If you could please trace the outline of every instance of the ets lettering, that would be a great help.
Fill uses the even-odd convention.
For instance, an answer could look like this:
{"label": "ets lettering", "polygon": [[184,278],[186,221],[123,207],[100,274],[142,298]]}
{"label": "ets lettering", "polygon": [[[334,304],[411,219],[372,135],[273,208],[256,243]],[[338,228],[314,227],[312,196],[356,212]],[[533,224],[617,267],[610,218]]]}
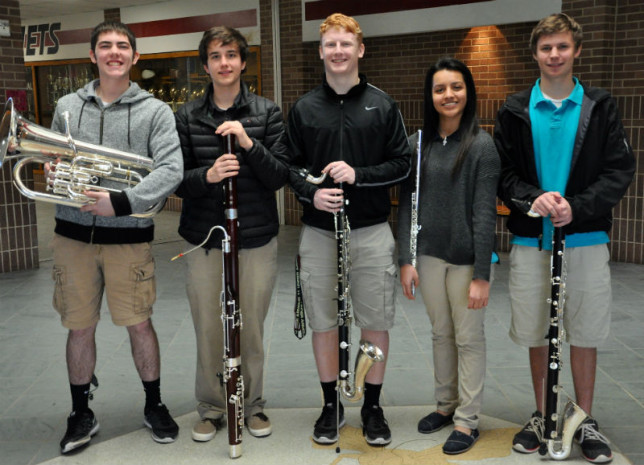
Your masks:
{"label": "ets lettering", "polygon": [[61,22],[52,23],[22,26],[23,42],[26,56],[47,55],[52,55],[58,52],[60,44],[57,32],[61,30]]}

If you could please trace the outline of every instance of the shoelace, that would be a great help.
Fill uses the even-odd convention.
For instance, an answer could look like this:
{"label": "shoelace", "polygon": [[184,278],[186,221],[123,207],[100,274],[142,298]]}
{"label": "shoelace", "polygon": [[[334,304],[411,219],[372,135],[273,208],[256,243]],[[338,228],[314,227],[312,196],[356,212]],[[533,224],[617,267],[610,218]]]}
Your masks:
{"label": "shoelace", "polygon": [[525,429],[533,432],[537,435],[538,440],[541,442],[543,438],[543,432],[545,427],[544,418],[536,416],[531,418],[528,424]]}
{"label": "shoelace", "polygon": [[581,443],[586,439],[593,440],[597,440],[607,444],[609,443],[609,440],[602,434],[591,424],[583,424],[580,429],[581,431],[579,441]]}

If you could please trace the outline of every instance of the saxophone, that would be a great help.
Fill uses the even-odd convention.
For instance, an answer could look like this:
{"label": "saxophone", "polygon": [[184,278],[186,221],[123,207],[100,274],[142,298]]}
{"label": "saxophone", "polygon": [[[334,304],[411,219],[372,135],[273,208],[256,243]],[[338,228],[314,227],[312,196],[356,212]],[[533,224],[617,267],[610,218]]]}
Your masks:
{"label": "saxophone", "polygon": [[551,271],[551,296],[548,300],[550,307],[550,324],[547,337],[549,342],[548,351],[548,366],[544,423],[544,438],[539,450],[540,455],[547,455],[556,460],[564,460],[569,456],[575,432],[581,424],[587,417],[586,413],[573,401],[569,400],[564,409],[561,421],[557,412],[558,408],[559,393],[561,389],[559,382],[559,376],[562,366],[562,350],[565,333],[563,322],[565,295],[564,259],[565,243],[565,235],[561,227],[555,227],[552,242]]}
{"label": "saxophone", "polygon": [[[334,213],[334,224],[337,249],[337,306],[338,310],[337,314],[339,347],[339,366],[338,391],[346,399],[350,401],[358,401],[363,397],[365,380],[367,374],[374,363],[384,361],[384,355],[382,350],[369,341],[361,340],[359,344],[359,352],[356,358],[353,373],[349,369],[351,339],[350,332],[352,318],[351,313],[350,287],[349,274],[351,265],[349,252],[350,234],[350,227],[345,208],[348,201],[344,200],[338,212]],[[326,177],[326,172],[316,178],[301,169],[300,174],[305,177],[308,182],[318,185],[322,183]],[[350,381],[353,374],[353,382]]]}

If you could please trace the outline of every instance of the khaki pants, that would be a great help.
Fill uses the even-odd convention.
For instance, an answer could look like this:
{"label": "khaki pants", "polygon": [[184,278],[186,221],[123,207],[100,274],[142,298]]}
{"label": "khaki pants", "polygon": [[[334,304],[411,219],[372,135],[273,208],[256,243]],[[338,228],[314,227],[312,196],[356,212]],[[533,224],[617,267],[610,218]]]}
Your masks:
{"label": "khaki pants", "polygon": [[485,309],[474,310],[468,308],[468,292],[473,273],[473,265],[453,265],[434,257],[420,256],[418,260],[418,269],[420,280],[420,289],[432,326],[433,354],[435,382],[435,396],[439,410],[450,413],[454,411],[454,424],[472,429],[477,428],[482,401],[486,366],[486,348],[484,330]]}
{"label": "khaki pants", "polygon": [[[198,404],[197,410],[201,418],[219,419],[226,411],[225,391],[217,374],[223,371],[223,333],[221,317],[220,298],[222,279],[222,258],[220,249],[213,249],[207,252],[203,249],[199,249],[186,256],[187,270],[187,292],[196,334],[197,350],[197,363],[195,393]],[[239,304],[242,316],[241,350],[242,373],[244,385],[245,416],[248,417],[262,411],[265,403],[263,396],[263,382],[264,352],[263,345],[264,323],[270,305],[270,301],[277,274],[277,239],[273,238],[266,246],[252,249],[243,249],[239,251]]]}

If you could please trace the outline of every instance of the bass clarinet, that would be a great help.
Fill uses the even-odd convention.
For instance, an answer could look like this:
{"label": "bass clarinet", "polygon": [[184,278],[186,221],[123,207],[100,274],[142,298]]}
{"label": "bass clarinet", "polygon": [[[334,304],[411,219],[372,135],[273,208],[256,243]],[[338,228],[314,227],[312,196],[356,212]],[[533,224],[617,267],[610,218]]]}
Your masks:
{"label": "bass clarinet", "polygon": [[[349,251],[350,235],[350,227],[345,208],[349,201],[344,199],[338,212],[334,212],[334,224],[337,249],[337,314],[339,349],[339,370],[337,390],[344,398],[350,401],[358,401],[363,397],[365,380],[367,374],[373,364],[384,360],[384,354],[380,348],[365,339],[360,341],[359,352],[356,357],[353,374],[349,367],[351,342],[350,333],[352,319],[351,312],[350,287],[349,275],[351,264]],[[306,181],[316,184],[321,184],[326,177],[326,172],[316,178],[302,170],[301,174],[306,177]],[[353,383],[351,383],[351,376],[353,376]],[[339,430],[339,420],[337,424]]]}
{"label": "bass clarinet", "polygon": [[[419,200],[420,178],[421,162],[422,140],[422,130],[418,130],[417,153],[415,184],[415,188],[411,195],[411,216],[410,239],[410,247],[411,265],[416,269],[417,259],[417,237],[421,227],[418,223]],[[413,280],[411,286],[412,295],[415,295],[415,286]]]}
{"label": "bass clarinet", "polygon": [[569,455],[572,447],[572,443],[576,430],[587,417],[586,413],[571,400],[566,403],[561,420],[559,419],[558,410],[559,393],[561,389],[559,382],[559,376],[562,366],[562,351],[565,335],[564,320],[565,286],[564,265],[565,235],[561,227],[555,227],[553,232],[551,266],[551,295],[548,301],[550,305],[550,324],[548,334],[548,360],[547,383],[545,395],[546,399],[544,422],[544,438],[539,450],[540,455],[547,455],[556,460],[565,460]]}
{"label": "bass clarinet", "polygon": [[[364,396],[364,384],[366,375],[373,364],[384,360],[384,355],[381,349],[365,339],[360,341],[360,350],[357,356],[353,373],[349,370],[350,350],[351,343],[350,332],[352,319],[351,312],[350,287],[349,274],[351,265],[349,249],[350,239],[350,227],[345,208],[349,201],[345,199],[342,203],[339,211],[334,213],[334,224],[337,249],[337,310],[338,333],[339,339],[339,367],[338,390],[344,398],[350,401],[358,401]],[[321,184],[326,177],[326,172],[317,178],[303,172],[307,181],[316,184]],[[349,381],[353,374],[353,384]]]}
{"label": "bass clarinet", "polygon": [[[244,391],[243,378],[241,372],[241,353],[240,344],[242,324],[241,311],[239,305],[238,234],[239,225],[238,221],[236,176],[227,177],[224,187],[225,221],[227,234],[230,238],[228,250],[223,255],[222,314],[222,321],[224,333],[224,369],[221,379],[225,386],[225,396],[227,400],[227,420],[229,447],[229,454],[231,458],[239,457],[242,452],[242,433],[244,421]],[[235,136],[231,134],[222,137],[224,142],[224,153],[235,154]]]}

